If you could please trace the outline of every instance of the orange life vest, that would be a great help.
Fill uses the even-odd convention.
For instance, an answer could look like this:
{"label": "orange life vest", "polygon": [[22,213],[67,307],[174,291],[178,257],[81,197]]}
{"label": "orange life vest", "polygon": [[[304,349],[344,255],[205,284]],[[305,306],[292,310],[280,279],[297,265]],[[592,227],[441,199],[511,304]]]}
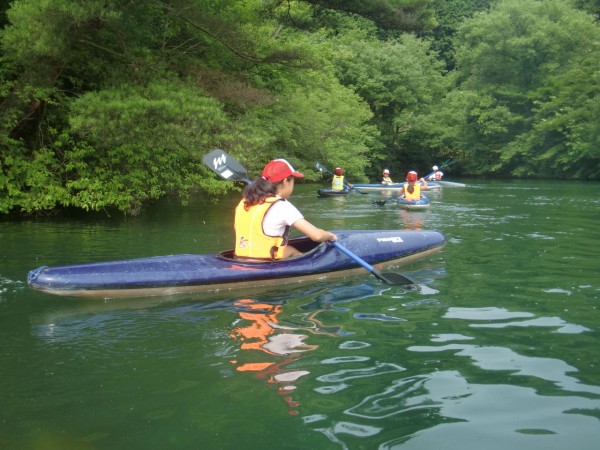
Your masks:
{"label": "orange life vest", "polygon": [[404,183],[404,198],[411,200],[419,200],[421,197],[421,185],[417,182],[415,182],[413,186],[414,186],[414,190],[413,193],[409,193],[408,190],[408,183]]}
{"label": "orange life vest", "polygon": [[271,206],[276,202],[282,200],[286,201],[280,197],[268,197],[263,203],[251,206],[247,211],[245,208],[244,199],[242,199],[236,208],[235,215],[235,224],[234,226],[236,234],[235,255],[239,257],[244,257],[256,259],[264,259],[273,260],[282,258],[287,244],[290,230],[290,226],[287,226],[282,236],[269,236],[265,234],[263,227],[264,217]]}

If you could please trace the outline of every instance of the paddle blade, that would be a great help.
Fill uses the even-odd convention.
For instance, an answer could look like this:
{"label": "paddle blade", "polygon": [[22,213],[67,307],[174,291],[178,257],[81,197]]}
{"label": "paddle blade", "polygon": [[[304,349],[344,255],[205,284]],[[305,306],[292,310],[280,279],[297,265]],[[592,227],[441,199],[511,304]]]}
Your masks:
{"label": "paddle blade", "polygon": [[242,181],[248,183],[252,183],[247,177],[246,169],[238,162],[224,151],[220,149],[215,149],[204,155],[203,162],[218,175],[223,178],[230,181]]}
{"label": "paddle blade", "polygon": [[388,272],[390,273],[382,273],[374,274],[381,280],[388,284],[397,285],[408,285],[415,284],[413,280],[399,273]]}
{"label": "paddle blade", "polygon": [[327,168],[322,165],[318,162],[317,163],[316,161],[315,166],[321,173],[330,173],[327,169]]}
{"label": "paddle blade", "polygon": [[391,201],[394,200],[398,199],[400,197],[397,195],[395,195],[386,200],[381,200],[373,202],[375,204],[382,206]]}

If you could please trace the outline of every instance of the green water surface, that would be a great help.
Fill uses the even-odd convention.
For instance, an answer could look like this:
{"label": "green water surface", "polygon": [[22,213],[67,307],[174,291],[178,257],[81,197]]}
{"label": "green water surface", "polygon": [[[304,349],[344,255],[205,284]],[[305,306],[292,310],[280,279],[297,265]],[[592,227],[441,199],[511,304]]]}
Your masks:
{"label": "green water surface", "polygon": [[326,229],[440,229],[449,240],[443,252],[399,270],[419,284],[414,289],[385,285],[370,275],[261,290],[122,300],[88,301],[53,296],[29,290],[25,282],[28,270],[40,266],[183,253],[212,253],[232,246],[232,217],[237,195],[215,203],[198,199],[185,208],[169,200],[150,206],[140,217],[72,216],[0,222],[0,448],[24,450],[117,449],[278,449],[593,450],[600,441],[600,269],[598,245],[600,238],[600,183],[531,181],[491,182],[463,180],[467,187],[443,187],[440,192],[429,192],[431,210],[413,213],[396,208],[391,202],[382,207],[372,204],[386,193],[353,194],[342,198],[316,198],[317,185],[298,185],[292,199],[310,221]]}

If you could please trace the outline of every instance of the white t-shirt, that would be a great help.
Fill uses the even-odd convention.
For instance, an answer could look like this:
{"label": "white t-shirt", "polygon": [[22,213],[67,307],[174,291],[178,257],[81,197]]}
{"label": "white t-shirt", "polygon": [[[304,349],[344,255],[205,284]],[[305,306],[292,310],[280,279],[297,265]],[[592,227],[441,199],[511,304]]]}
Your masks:
{"label": "white t-shirt", "polygon": [[298,209],[288,201],[280,200],[272,205],[267,212],[263,221],[263,229],[266,235],[273,236],[281,236],[284,232],[286,226],[291,226],[298,220],[304,218]]}

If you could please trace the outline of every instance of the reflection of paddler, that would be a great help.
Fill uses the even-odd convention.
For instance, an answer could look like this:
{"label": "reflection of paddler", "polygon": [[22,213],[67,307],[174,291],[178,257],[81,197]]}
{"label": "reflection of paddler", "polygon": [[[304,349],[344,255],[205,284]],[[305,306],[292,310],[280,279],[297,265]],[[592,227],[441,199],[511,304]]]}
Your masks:
{"label": "reflection of paddler", "polygon": [[281,305],[273,305],[261,303],[257,303],[249,299],[243,299],[236,302],[235,306],[241,306],[249,311],[239,311],[240,318],[250,323],[246,326],[235,328],[230,334],[233,339],[237,339],[242,340],[241,349],[250,349],[266,351],[267,353],[274,354],[262,347],[268,342],[268,336],[274,333],[274,327],[278,322],[277,315],[281,313],[282,309]]}
{"label": "reflection of paddler", "polygon": [[404,222],[404,229],[411,230],[419,230],[423,229],[423,215],[419,214],[412,213],[406,210],[400,210],[399,217],[402,222]]}
{"label": "reflection of paddler", "polygon": [[[235,328],[230,334],[233,339],[242,341],[240,348],[244,350],[258,350],[271,355],[282,356],[315,349],[315,346],[307,345],[302,341],[308,336],[291,333],[276,333],[276,330],[295,330],[295,328],[281,326],[277,317],[282,311],[282,306],[255,302],[249,299],[243,299],[236,302],[234,306],[242,306],[246,311],[239,311],[240,318],[250,323],[248,325]],[[237,371],[262,371],[276,363],[272,362],[264,362],[262,363],[249,363],[238,366]]]}
{"label": "reflection of paddler", "polygon": [[[317,348],[302,342],[308,336],[291,333],[284,331],[296,329],[281,326],[277,317],[282,311],[282,306],[256,302],[250,299],[243,299],[236,302],[234,306],[244,308],[239,313],[240,317],[245,323],[230,332],[231,337],[242,342],[240,348],[244,350],[259,350],[269,355],[280,356],[288,356],[282,361],[274,361],[252,362],[239,364],[236,370],[242,372],[255,372],[259,378],[266,378],[268,383],[278,386],[278,392],[285,396],[284,400],[291,408],[296,407],[299,403],[293,400],[289,395],[295,388],[293,384],[297,379],[309,373],[303,370],[287,371],[282,367],[295,360],[294,354]],[[290,414],[297,414],[297,411],[290,411]],[[238,364],[234,359],[233,364]]]}

